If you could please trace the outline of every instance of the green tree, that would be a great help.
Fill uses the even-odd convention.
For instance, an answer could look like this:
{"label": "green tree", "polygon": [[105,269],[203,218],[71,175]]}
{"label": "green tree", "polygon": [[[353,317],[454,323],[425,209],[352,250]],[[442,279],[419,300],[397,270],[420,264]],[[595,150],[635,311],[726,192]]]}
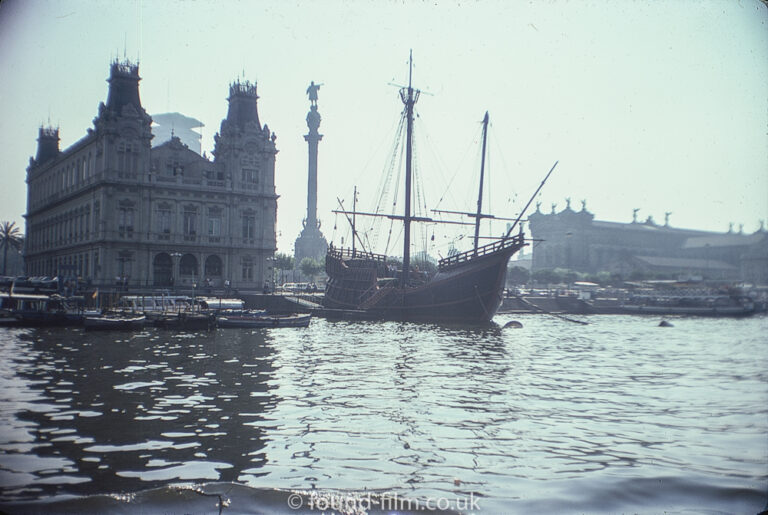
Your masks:
{"label": "green tree", "polygon": [[612,281],[612,277],[610,272],[606,271],[601,271],[597,273],[597,282],[602,285],[604,286],[610,284]]}
{"label": "green tree", "polygon": [[544,269],[533,272],[532,277],[537,283],[544,284],[554,284],[562,282],[562,277],[557,270]]}
{"label": "green tree", "polygon": [[284,272],[287,270],[293,270],[295,266],[295,261],[293,256],[283,253],[275,253],[275,268],[280,270],[281,274],[280,283],[284,283]]}
{"label": "green tree", "polygon": [[531,275],[528,269],[520,266],[513,266],[508,268],[507,277],[508,282],[512,284],[519,285],[525,284],[529,282]]}
{"label": "green tree", "polygon": [[309,257],[304,257],[299,264],[299,268],[302,273],[313,281],[315,277],[323,270],[323,266],[316,260]]}
{"label": "green tree", "polygon": [[284,253],[276,253],[275,256],[276,263],[276,268],[280,270],[292,270],[294,267],[294,257]]}
{"label": "green tree", "polygon": [[5,221],[0,224],[0,246],[3,252],[3,260],[2,275],[6,275],[7,265],[7,254],[9,248],[20,250],[22,246],[23,239],[20,230],[15,226],[15,222],[9,222]]}
{"label": "green tree", "polygon": [[424,271],[429,273],[430,275],[435,273],[437,270],[437,263],[434,258],[424,251],[419,251],[414,257],[411,264],[418,267],[420,271]]}
{"label": "green tree", "polygon": [[560,278],[559,282],[563,282],[570,283],[580,280],[579,274],[576,272],[569,269],[563,268],[556,268],[554,271]]}

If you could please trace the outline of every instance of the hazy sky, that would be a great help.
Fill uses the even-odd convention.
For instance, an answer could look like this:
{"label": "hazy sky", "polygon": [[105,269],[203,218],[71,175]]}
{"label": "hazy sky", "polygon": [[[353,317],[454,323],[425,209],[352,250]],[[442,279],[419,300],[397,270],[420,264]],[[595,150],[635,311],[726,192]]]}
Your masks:
{"label": "hazy sky", "polygon": [[[360,209],[372,210],[402,107],[395,84],[407,81],[408,50],[414,49],[414,83],[425,91],[417,105],[417,162],[427,206],[463,210],[473,209],[479,162],[479,127],[484,111],[491,114],[489,153],[491,210],[501,217],[518,212],[556,159],[561,163],[539,197],[547,212],[554,201],[561,211],[568,196],[577,210],[583,198],[599,220],[631,221],[633,208],[661,223],[669,210],[673,226],[725,231],[731,221],[753,233],[768,213],[768,9],[760,1],[468,1],[464,2],[370,1],[142,1],[138,2],[5,0],[0,5],[0,136],[3,145],[0,220],[22,221],[26,200],[25,169],[36,148],[37,127],[49,120],[60,127],[62,149],[84,136],[106,95],[109,64],[117,56],[140,61],[142,103],[149,114],[176,110],[204,122],[202,149],[209,151],[227,107],[228,83],[241,76],[258,82],[260,119],[277,134],[278,250],[290,253],[306,210],[306,88],[311,80],[323,84],[319,92],[322,140],[319,152],[319,214],[326,236],[339,242],[344,221],[332,214],[338,196],[350,203],[354,184],[360,188]],[[446,235],[438,236],[431,251],[445,253]]]}

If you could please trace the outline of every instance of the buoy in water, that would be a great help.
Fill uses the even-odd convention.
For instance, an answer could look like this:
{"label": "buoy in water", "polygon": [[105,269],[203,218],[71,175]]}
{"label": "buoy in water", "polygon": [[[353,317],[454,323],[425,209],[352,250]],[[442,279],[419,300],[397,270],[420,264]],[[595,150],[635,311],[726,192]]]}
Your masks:
{"label": "buoy in water", "polygon": [[522,323],[513,320],[513,321],[508,322],[502,327],[505,328],[521,328],[523,327]]}
{"label": "buoy in water", "polygon": [[675,327],[671,323],[665,320],[662,320],[659,324],[658,326],[661,327]]}

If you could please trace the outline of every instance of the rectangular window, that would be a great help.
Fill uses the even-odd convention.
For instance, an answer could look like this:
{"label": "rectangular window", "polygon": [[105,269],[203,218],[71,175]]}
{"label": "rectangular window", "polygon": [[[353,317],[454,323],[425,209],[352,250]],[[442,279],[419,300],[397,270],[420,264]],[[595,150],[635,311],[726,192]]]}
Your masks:
{"label": "rectangular window", "polygon": [[122,256],[122,255],[118,257],[118,274],[123,280],[127,279],[131,277],[132,267],[132,258],[129,256]]}
{"label": "rectangular window", "polygon": [[117,148],[117,168],[119,173],[125,172],[126,168],[126,149],[124,143],[120,143]]}
{"label": "rectangular window", "polygon": [[242,236],[244,240],[253,240],[255,236],[255,215],[248,214],[243,216]]}
{"label": "rectangular window", "polygon": [[169,240],[171,231],[171,218],[172,214],[170,209],[161,207],[157,212],[157,222],[158,240]]}
{"label": "rectangular window", "polygon": [[221,230],[221,218],[216,216],[208,218],[208,236],[220,236]]}
{"label": "rectangular window", "polygon": [[197,213],[193,210],[188,209],[184,211],[183,218],[183,232],[185,241],[195,241],[196,237],[197,227]]}
{"label": "rectangular window", "polygon": [[134,224],[134,209],[129,207],[120,207],[118,215],[118,229],[120,237],[126,237],[130,238],[133,236]]}
{"label": "rectangular window", "polygon": [[171,211],[168,209],[160,209],[157,214],[158,218],[158,231],[161,233],[171,233]]}
{"label": "rectangular window", "polygon": [[242,280],[253,280],[253,263],[251,259],[247,259],[242,261]]}
{"label": "rectangular window", "polygon": [[256,169],[243,168],[241,171],[241,177],[243,182],[251,184],[258,184],[258,174]]}

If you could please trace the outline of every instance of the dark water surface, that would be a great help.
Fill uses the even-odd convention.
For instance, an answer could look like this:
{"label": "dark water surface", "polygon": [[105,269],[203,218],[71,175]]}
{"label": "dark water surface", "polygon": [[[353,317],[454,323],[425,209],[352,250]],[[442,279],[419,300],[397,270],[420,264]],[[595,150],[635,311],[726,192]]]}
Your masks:
{"label": "dark water surface", "polygon": [[[590,325],[580,326],[544,316],[519,316],[523,329],[467,328],[430,325],[314,320],[308,329],[222,329],[208,333],[180,333],[151,329],[141,333],[86,333],[79,329],[0,329],[0,504],[100,494],[134,494],[46,505],[74,511],[218,512],[207,497],[193,501],[174,485],[208,484],[209,491],[223,491],[231,501],[224,513],[288,512],[291,490],[313,490],[327,494],[397,496],[464,511],[520,513],[541,512],[756,513],[765,508],[768,478],[768,318],[730,319],[672,318],[673,328],[656,328],[659,318],[608,316],[588,318]],[[513,318],[502,314],[495,319],[500,325]]]}

